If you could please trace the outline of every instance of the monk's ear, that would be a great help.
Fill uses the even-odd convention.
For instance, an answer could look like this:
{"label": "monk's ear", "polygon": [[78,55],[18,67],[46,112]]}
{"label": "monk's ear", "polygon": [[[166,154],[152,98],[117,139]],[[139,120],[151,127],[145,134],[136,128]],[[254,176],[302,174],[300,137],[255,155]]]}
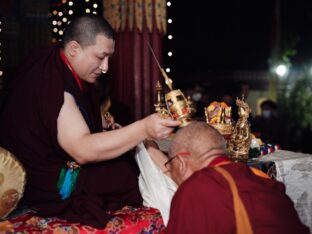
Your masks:
{"label": "monk's ear", "polygon": [[81,48],[81,47],[78,42],[74,41],[70,41],[70,43],[69,41],[66,47],[67,53],[67,54],[72,57],[74,57],[80,52]]}
{"label": "monk's ear", "polygon": [[177,162],[178,168],[180,175],[185,175],[187,171],[187,168],[188,166],[186,161],[184,157],[183,159],[184,156],[177,156],[177,158],[178,164]]}
{"label": "monk's ear", "polygon": [[180,184],[187,179],[195,172],[194,167],[194,165],[191,160],[184,156],[177,156],[178,165],[179,175],[181,183]]}

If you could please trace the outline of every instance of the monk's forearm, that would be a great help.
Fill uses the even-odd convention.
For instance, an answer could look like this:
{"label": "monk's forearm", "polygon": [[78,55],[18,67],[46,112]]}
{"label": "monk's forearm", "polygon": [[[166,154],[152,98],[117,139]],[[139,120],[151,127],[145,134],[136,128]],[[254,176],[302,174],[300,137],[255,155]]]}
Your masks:
{"label": "monk's forearm", "polygon": [[76,159],[80,164],[83,164],[101,161],[109,160],[117,157],[126,152],[134,147],[139,143],[148,137],[146,133],[144,120],[140,120],[123,128],[111,131],[104,132],[93,134],[89,134],[81,137],[80,144],[76,147],[75,151]]}

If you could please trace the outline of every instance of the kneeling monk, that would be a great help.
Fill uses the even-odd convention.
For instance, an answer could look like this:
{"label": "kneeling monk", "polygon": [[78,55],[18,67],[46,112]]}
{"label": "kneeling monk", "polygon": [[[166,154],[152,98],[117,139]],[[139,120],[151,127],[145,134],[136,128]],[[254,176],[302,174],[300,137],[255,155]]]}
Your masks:
{"label": "kneeling monk", "polygon": [[[187,234],[199,233],[212,234],[237,233],[243,234],[258,233],[290,233],[309,233],[309,229],[301,223],[292,201],[285,193],[285,187],[282,183],[270,178],[265,174],[242,163],[231,163],[227,157],[225,140],[217,130],[203,122],[194,122],[176,132],[169,150],[169,158],[162,169],[180,186],[172,199],[169,222],[165,233],[172,234],[182,233]],[[164,155],[155,149],[150,148],[149,153],[160,158]]]}

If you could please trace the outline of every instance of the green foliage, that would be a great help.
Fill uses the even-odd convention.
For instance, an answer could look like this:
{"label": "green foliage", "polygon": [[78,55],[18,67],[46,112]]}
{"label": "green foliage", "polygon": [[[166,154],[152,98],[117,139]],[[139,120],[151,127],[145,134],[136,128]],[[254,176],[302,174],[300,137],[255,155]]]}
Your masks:
{"label": "green foliage", "polygon": [[298,137],[302,136],[302,130],[307,128],[311,126],[312,120],[312,77],[308,69],[303,69],[302,73],[296,73],[289,76],[286,81],[284,81],[280,90],[278,94],[278,99],[279,109],[281,116],[288,122],[286,128]]}

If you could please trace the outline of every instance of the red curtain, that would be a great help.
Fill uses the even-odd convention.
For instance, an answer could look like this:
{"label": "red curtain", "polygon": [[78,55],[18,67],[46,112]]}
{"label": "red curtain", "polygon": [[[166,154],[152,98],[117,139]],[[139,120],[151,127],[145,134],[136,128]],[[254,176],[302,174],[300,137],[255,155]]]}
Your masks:
{"label": "red curtain", "polygon": [[110,80],[111,88],[111,97],[122,103],[127,105],[132,113],[131,113],[136,120],[146,116],[154,111],[155,87],[157,80],[163,81],[160,71],[154,58],[149,48],[149,43],[154,51],[156,56],[161,64],[162,50],[162,38],[165,32],[160,32],[159,28],[154,17],[149,27],[147,27],[147,21],[143,10],[143,20],[140,22],[142,27],[137,27],[136,24],[139,21],[134,21],[133,27],[127,26],[122,30],[117,30],[115,52],[111,61],[110,68],[108,75]]}

